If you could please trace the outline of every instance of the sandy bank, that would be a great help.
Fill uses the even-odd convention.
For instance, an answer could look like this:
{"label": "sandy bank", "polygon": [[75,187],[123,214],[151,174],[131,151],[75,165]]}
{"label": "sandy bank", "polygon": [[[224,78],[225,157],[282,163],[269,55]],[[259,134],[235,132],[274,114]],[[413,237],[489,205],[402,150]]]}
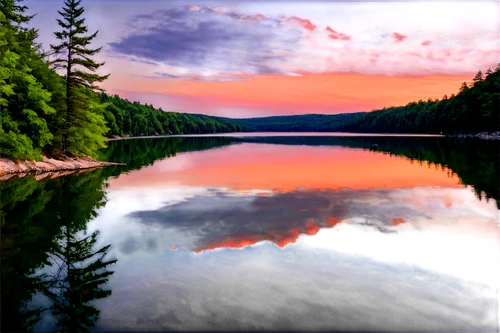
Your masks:
{"label": "sandy bank", "polygon": [[6,175],[15,174],[22,174],[33,173],[37,174],[83,170],[109,166],[126,165],[122,163],[118,163],[97,161],[91,158],[86,157],[76,158],[68,158],[61,160],[44,156],[42,161],[22,160],[15,161],[5,158],[0,158],[0,177],[5,178]]}

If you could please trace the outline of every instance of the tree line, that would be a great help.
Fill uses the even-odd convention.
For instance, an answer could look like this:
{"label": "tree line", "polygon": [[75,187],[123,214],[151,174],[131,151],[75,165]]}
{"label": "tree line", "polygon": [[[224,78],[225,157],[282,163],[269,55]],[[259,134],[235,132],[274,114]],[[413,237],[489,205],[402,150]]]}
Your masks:
{"label": "tree line", "polygon": [[346,113],[333,115],[315,114],[310,114],[286,116],[275,116],[240,119],[228,119],[232,122],[241,125],[245,132],[330,132],[340,129],[345,123],[357,119],[366,112],[358,112],[356,113]]}
{"label": "tree line", "polygon": [[242,131],[242,126],[226,119],[197,114],[190,114],[170,112],[166,112],[160,108],[156,109],[151,105],[135,102],[131,102],[116,95],[111,96],[105,93],[100,93],[100,101],[106,106],[104,110],[104,116],[106,123],[109,128],[108,136],[140,136],[178,134],[201,134],[231,132],[238,132]]}
{"label": "tree line", "polygon": [[432,100],[412,102],[404,106],[396,107],[390,107],[365,113],[358,118],[345,123],[338,130],[353,132],[378,133],[405,133],[454,134],[489,132],[500,131],[500,64],[493,70],[489,69],[483,74],[480,70],[469,85],[465,81],[456,95],[445,96],[440,100]]}
{"label": "tree line", "polygon": [[84,9],[80,0],[65,0],[57,21],[61,30],[54,32],[59,44],[50,45],[50,50],[46,53],[37,42],[38,30],[28,26],[34,15],[27,15],[28,7],[22,4],[22,0],[0,0],[0,156],[18,159],[40,159],[42,154],[58,157],[88,155],[93,156],[96,151],[105,147],[108,136],[170,134],[189,134],[240,131],[241,126],[214,117],[167,112],[136,102],[132,103],[117,96],[107,96],[99,85],[110,76],[97,73],[104,64],[93,60],[102,48],[90,48],[91,43],[99,32],[89,33],[85,24]]}
{"label": "tree line", "polygon": [[389,107],[369,112],[363,112],[328,115],[311,114],[290,116],[277,116],[257,118],[237,119],[227,119],[243,126],[243,130],[249,132],[343,132],[376,133],[455,134],[490,132],[500,131],[500,64],[493,70],[489,69],[483,74],[480,70],[475,76],[470,84],[464,82],[456,95],[445,96],[441,99],[411,102],[404,106]]}

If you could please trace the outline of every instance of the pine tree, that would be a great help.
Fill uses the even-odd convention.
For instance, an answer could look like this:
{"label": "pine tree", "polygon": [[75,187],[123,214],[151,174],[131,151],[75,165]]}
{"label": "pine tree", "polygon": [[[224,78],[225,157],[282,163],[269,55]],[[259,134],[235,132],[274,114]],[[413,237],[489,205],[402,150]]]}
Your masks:
{"label": "pine tree", "polygon": [[473,77],[473,81],[474,83],[479,82],[483,80],[483,75],[481,71],[478,71],[474,78]]}
{"label": "pine tree", "polygon": [[466,82],[463,82],[461,86],[459,91],[461,92],[459,93],[462,93],[469,90],[470,89]]}
{"label": "pine tree", "polygon": [[[66,106],[62,116],[64,120],[62,131],[61,146],[61,155],[73,154],[77,155],[83,152],[78,146],[97,146],[104,140],[102,134],[106,132],[106,126],[102,124],[102,129],[91,135],[79,135],[83,132],[91,134],[86,127],[95,117],[88,108],[95,90],[103,91],[96,84],[108,79],[109,75],[100,75],[94,72],[105,64],[93,61],[92,57],[100,52],[101,48],[93,49],[88,48],[92,40],[97,36],[98,31],[90,35],[85,35],[88,31],[83,15],[84,9],[81,5],[81,0],[65,0],[62,11],[58,11],[62,18],[57,21],[62,30],[54,33],[61,43],[57,45],[51,45],[51,49],[58,58],[52,62],[55,68],[61,68],[65,70],[66,84]],[[77,146],[75,138],[70,136],[78,135],[87,141],[79,141]]]}
{"label": "pine tree", "polygon": [[20,5],[24,0],[0,0],[0,11],[4,14],[7,21],[13,22],[17,25],[28,23],[35,15],[25,15],[25,11],[29,8],[24,5]]}

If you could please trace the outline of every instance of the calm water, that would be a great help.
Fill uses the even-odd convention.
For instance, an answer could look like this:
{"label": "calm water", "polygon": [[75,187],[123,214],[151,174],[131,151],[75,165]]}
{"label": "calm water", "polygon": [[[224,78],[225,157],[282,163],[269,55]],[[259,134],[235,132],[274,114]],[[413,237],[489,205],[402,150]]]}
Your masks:
{"label": "calm water", "polygon": [[500,282],[499,214],[500,154],[499,143],[434,137],[356,137],[271,135],[261,136],[160,138],[116,141],[100,154],[102,159],[127,163],[126,167],[110,168],[38,180],[28,176],[0,182],[2,231],[2,331],[54,331],[57,325],[71,332],[87,327],[92,331],[247,330],[412,331],[498,331],[498,290]]}

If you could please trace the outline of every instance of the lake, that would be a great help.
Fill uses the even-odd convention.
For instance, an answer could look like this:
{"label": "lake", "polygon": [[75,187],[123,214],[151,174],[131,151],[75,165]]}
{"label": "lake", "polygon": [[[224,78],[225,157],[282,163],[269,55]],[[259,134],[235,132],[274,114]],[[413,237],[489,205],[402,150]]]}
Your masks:
{"label": "lake", "polygon": [[498,142],[440,137],[269,134],[259,134],[114,140],[99,156],[103,160],[128,163],[125,167],[107,168],[50,178],[43,175],[14,178],[0,182],[2,233],[2,327],[15,331],[53,332],[57,325],[73,332],[79,327],[91,327],[90,331],[264,331],[499,331],[498,289],[500,282],[499,212],[500,202],[500,146]]}

